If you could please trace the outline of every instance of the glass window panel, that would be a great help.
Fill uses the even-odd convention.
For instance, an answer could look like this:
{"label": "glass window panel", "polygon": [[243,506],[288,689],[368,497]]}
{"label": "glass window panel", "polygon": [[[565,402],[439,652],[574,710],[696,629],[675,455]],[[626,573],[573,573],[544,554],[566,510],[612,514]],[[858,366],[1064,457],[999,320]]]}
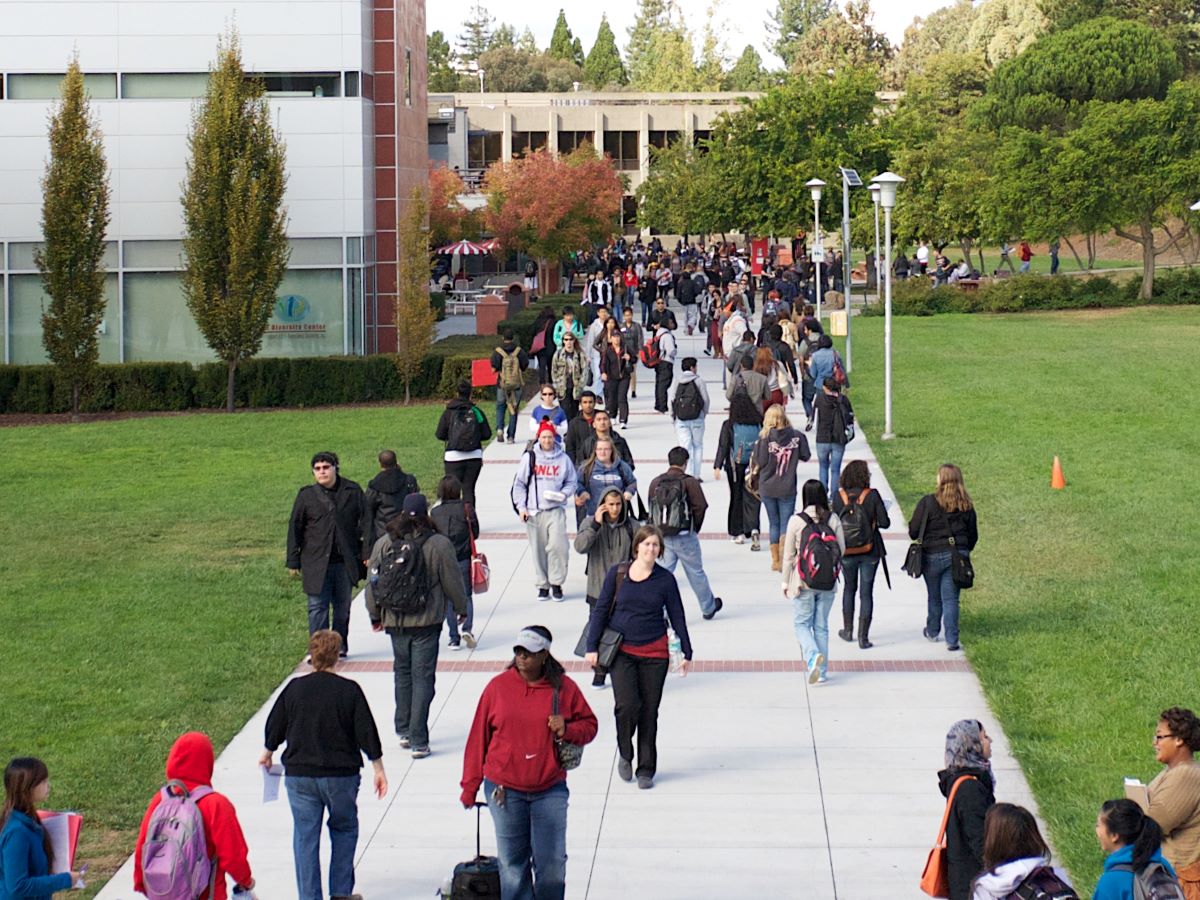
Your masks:
{"label": "glass window panel", "polygon": [[[9,271],[37,271],[34,255],[36,250],[43,245],[39,242],[15,242],[9,244]],[[105,242],[105,249],[102,258],[102,263],[105,268],[111,270],[118,268],[118,260],[117,243],[113,241]]]}
{"label": "glass window panel", "polygon": [[[11,302],[10,326],[12,337],[12,364],[40,364],[48,362],[42,341],[41,317],[48,300],[43,290],[40,275],[15,275],[9,278]],[[104,281],[107,301],[105,315],[98,330],[99,358],[101,363],[115,363],[119,361],[119,332],[117,312],[118,276],[111,272]]]}
{"label": "glass window panel", "polygon": [[342,243],[340,238],[299,238],[288,240],[291,251],[289,265],[294,266],[319,265],[342,265]]}
{"label": "glass window panel", "polygon": [[356,355],[362,355],[364,351],[363,346],[363,335],[362,331],[364,298],[363,273],[362,269],[352,268],[347,271],[348,278],[350,327],[352,353]]}
{"label": "glass window panel", "polygon": [[340,97],[341,78],[340,73],[250,73],[246,77],[262,81],[267,95],[278,97]]}
{"label": "glass window panel", "polygon": [[126,241],[124,245],[124,259],[126,269],[151,268],[159,270],[168,269],[179,269],[183,267],[183,242],[178,240],[162,240],[148,241]]}
{"label": "glass window panel", "polygon": [[122,97],[128,99],[152,99],[197,98],[205,96],[209,77],[208,73],[131,73],[122,75]]}
{"label": "glass window panel", "polygon": [[350,263],[363,263],[363,255],[362,238],[358,237],[349,237],[347,240],[346,253],[347,251],[347,261]]}
{"label": "glass window panel", "polygon": [[358,97],[360,94],[360,73],[356,71],[346,72],[344,76],[345,94],[348,97]]}
{"label": "glass window panel", "polygon": [[[63,73],[54,74],[8,74],[8,99],[26,99],[37,100],[56,99],[60,96],[61,84],[64,77]],[[116,74],[84,74],[85,91],[92,99],[116,99]]]}
{"label": "glass window panel", "polygon": [[124,278],[125,290],[125,337],[126,359],[130,361],[184,361],[196,363],[215,361],[214,354],[205,342],[186,305],[180,275],[169,272],[151,273],[126,273]]}
{"label": "glass window panel", "polygon": [[615,160],[620,160],[620,132],[605,131],[604,134],[604,153],[610,156]]}
{"label": "glass window panel", "polygon": [[638,132],[632,131],[625,131],[621,133],[621,153],[622,159],[626,161],[638,159]]}
{"label": "glass window panel", "polygon": [[261,352],[262,356],[285,357],[340,355],[344,353],[343,339],[345,324],[341,269],[333,270],[288,270],[277,292],[277,301],[268,325]]}

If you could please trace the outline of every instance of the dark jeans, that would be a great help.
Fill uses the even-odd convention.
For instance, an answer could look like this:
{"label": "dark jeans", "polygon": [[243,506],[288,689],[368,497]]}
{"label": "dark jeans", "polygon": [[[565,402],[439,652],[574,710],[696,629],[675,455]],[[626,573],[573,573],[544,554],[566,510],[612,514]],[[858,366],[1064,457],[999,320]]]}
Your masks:
{"label": "dark jeans", "polygon": [[322,900],[320,861],[320,839],[323,820],[328,811],[327,825],[331,844],[329,880],[329,895],[346,897],[354,893],[354,858],[358,837],[357,798],[360,782],[360,775],[333,777],[306,777],[287,774],[286,779],[287,796],[293,819],[293,852],[299,900]]}
{"label": "dark jeans", "polygon": [[629,413],[628,396],[630,385],[630,378],[628,377],[618,380],[611,377],[604,383],[604,399],[606,409],[613,420],[624,424],[628,422]]}
{"label": "dark jeans", "polygon": [[873,589],[880,558],[872,554],[843,556],[843,576],[844,584],[842,601],[843,615],[852,619],[855,611],[855,596],[856,590],[861,601],[860,614],[862,618],[869,619],[873,618]]}
{"label": "dark jeans", "polygon": [[951,557],[949,550],[924,554],[922,573],[927,587],[927,630],[929,635],[937,637],[944,622],[946,643],[950,646],[959,644],[959,600],[960,590],[953,582],[951,571]]}
{"label": "dark jeans", "polygon": [[444,461],[444,475],[454,475],[462,483],[462,498],[466,503],[474,505],[475,501],[475,487],[481,471],[483,463],[481,458],[456,461]]}
{"label": "dark jeans", "polygon": [[655,368],[655,410],[664,413],[668,411],[668,392],[673,380],[674,365],[670,362],[662,361]]}
{"label": "dark jeans", "polygon": [[745,488],[745,483],[748,464],[731,463],[733,474],[728,481],[730,494],[727,530],[731,536],[743,535],[749,537],[752,532],[759,529],[760,511],[760,500]]}
{"label": "dark jeans", "polygon": [[542,385],[552,382],[551,371],[554,349],[553,342],[549,341],[550,347],[542,351],[538,354],[538,362],[539,384]]}
{"label": "dark jeans", "polygon": [[394,651],[395,729],[397,735],[409,737],[413,748],[423,748],[429,745],[428,714],[435,692],[436,668],[442,622],[426,626],[388,629]]}
{"label": "dark jeans", "polygon": [[508,412],[509,400],[512,399],[514,412],[507,417],[507,434],[510,441],[514,439],[517,426],[517,421],[521,404],[521,391],[517,389],[506,390],[498,387],[496,402],[496,420],[495,434],[498,436],[505,432],[506,414]]}
{"label": "dark jeans", "polygon": [[565,894],[565,873],[567,858],[565,838],[569,792],[566,781],[561,781],[541,792],[524,792],[506,786],[503,806],[498,805],[492,796],[497,784],[485,779],[484,788],[495,828],[502,897],[506,900],[562,900]]}
{"label": "dark jeans", "polygon": [[321,591],[318,595],[308,595],[308,618],[310,635],[319,630],[331,628],[342,637],[342,653],[348,653],[348,630],[352,597],[352,582],[343,562],[331,563],[327,568]]}
{"label": "dark jeans", "polygon": [[807,419],[812,420],[814,413],[814,403],[816,390],[814,384],[811,380],[805,380],[802,384],[802,403]]}
{"label": "dark jeans", "polygon": [[641,324],[644,328],[648,327],[650,314],[653,308],[653,301],[648,301],[644,299],[641,302],[642,313]]}
{"label": "dark jeans", "polygon": [[611,670],[612,686],[614,697],[618,750],[622,759],[629,761],[634,759],[633,737],[637,735],[637,775],[655,776],[657,766],[656,740],[659,709],[670,660],[638,657],[619,652]]}
{"label": "dark jeans", "polygon": [[[467,599],[467,614],[462,630],[473,634],[473,590],[471,580],[471,562],[469,558],[465,560],[458,560],[458,565],[463,578]],[[448,626],[450,643],[454,644],[460,641],[460,633],[456,612],[452,603],[447,602],[445,620]]]}
{"label": "dark jeans", "polygon": [[559,399],[561,405],[568,422],[573,419],[578,415],[579,401],[573,396],[573,392],[569,389]]}

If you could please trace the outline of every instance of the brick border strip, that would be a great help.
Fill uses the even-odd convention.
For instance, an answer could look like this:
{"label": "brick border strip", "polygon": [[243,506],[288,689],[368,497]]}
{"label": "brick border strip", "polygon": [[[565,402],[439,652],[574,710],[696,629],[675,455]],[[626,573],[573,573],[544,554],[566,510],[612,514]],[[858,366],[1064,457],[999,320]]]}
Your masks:
{"label": "brick border strip", "polygon": [[[919,673],[941,672],[968,673],[973,671],[965,660],[831,660],[828,668],[834,672],[886,672]],[[805,664],[798,660],[698,660],[691,667],[692,673],[803,673],[807,671]],[[508,664],[508,660],[450,660],[440,659],[437,666],[438,673],[498,673]],[[347,674],[392,672],[392,663],[387,661],[344,661],[337,664],[336,671]],[[588,673],[592,669],[584,663],[576,660],[567,660],[562,662],[566,671],[574,673]],[[296,672],[308,672],[310,667],[301,664]]]}

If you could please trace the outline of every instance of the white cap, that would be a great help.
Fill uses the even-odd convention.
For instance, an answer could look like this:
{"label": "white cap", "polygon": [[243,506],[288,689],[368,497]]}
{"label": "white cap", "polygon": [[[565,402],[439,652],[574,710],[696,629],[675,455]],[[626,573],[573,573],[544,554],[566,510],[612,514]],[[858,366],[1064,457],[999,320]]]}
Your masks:
{"label": "white cap", "polygon": [[514,646],[514,651],[518,646],[533,653],[539,652],[543,650],[549,650],[550,646],[550,641],[540,633],[531,629],[524,629],[518,633]]}

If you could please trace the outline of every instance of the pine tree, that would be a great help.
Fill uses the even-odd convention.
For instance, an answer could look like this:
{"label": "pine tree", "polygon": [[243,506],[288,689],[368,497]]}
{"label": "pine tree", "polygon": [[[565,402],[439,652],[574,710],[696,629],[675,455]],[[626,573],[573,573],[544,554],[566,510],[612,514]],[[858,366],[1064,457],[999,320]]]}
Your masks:
{"label": "pine tree", "polygon": [[771,78],[764,69],[761,57],[755,48],[748,44],[734,65],[726,75],[723,84],[723,89],[729,91],[756,91],[765,90],[770,86]]}
{"label": "pine tree", "polygon": [[583,51],[581,40],[577,35],[573,40],[572,45],[572,55],[570,61],[576,65],[581,67],[585,61],[585,55]]}
{"label": "pine tree", "polygon": [[72,418],[78,422],[81,395],[95,369],[99,354],[97,330],[105,311],[104,237],[109,220],[109,188],[101,134],[91,114],[78,59],[72,59],[62,85],[61,96],[50,118],[50,157],[42,182],[43,198],[42,227],[44,243],[34,254],[49,303],[42,316],[43,344],[62,381],[70,388]]}
{"label": "pine tree", "polygon": [[433,93],[450,93],[458,90],[459,76],[453,67],[454,54],[450,45],[441,31],[434,31],[427,39],[428,92]]}
{"label": "pine tree", "polygon": [[431,258],[430,253],[429,232],[425,225],[428,206],[422,187],[415,187],[400,219],[398,231],[399,249],[397,291],[395,305],[395,320],[397,347],[394,363],[398,374],[405,386],[405,404],[411,402],[411,382],[420,375],[425,357],[434,340],[436,329],[436,316],[429,299],[428,284]]}
{"label": "pine tree", "polygon": [[574,37],[566,19],[564,10],[560,9],[548,51],[552,57],[569,61],[574,61]]}
{"label": "pine tree", "polygon": [[535,36],[530,28],[526,27],[522,32],[517,39],[515,47],[520,52],[532,56],[537,55],[539,52]]}
{"label": "pine tree", "polygon": [[767,29],[775,38],[773,49],[790,69],[796,54],[796,45],[805,34],[814,26],[838,11],[836,3],[832,0],[777,0],[776,9],[771,19],[766,23]]}
{"label": "pine tree", "polygon": [[726,48],[724,44],[718,37],[712,23],[717,19],[719,0],[715,0],[708,6],[701,44],[699,65],[697,67],[697,86],[700,91],[720,91],[725,76]]}
{"label": "pine tree", "polygon": [[605,15],[603,15],[594,44],[583,66],[583,75],[585,80],[598,89],[614,84],[625,85],[628,81],[628,77],[615,42],[615,37]]}
{"label": "pine tree", "polygon": [[463,24],[463,31],[458,37],[457,41],[459,57],[464,60],[478,60],[479,56],[489,48],[491,41],[494,19],[480,1],[476,0],[469,17]]}
{"label": "pine tree", "polygon": [[514,27],[507,23],[501,23],[492,33],[488,42],[487,49],[491,50],[499,48],[515,49],[516,45],[517,37]]}
{"label": "pine tree", "polygon": [[628,69],[631,83],[637,87],[645,77],[645,70],[649,64],[648,55],[651,51],[656,33],[670,24],[668,0],[640,0],[639,9],[634,21],[627,31],[629,38],[627,49]]}
{"label": "pine tree", "polygon": [[242,65],[238,36],[232,32],[219,42],[217,62],[211,70],[206,97],[194,112],[182,198],[184,222],[184,292],[189,309],[210,348],[228,366],[226,410],[233,413],[237,363],[258,354],[289,256],[283,198],[286,183],[284,147],[272,126],[271,113],[260,82],[247,80]]}

